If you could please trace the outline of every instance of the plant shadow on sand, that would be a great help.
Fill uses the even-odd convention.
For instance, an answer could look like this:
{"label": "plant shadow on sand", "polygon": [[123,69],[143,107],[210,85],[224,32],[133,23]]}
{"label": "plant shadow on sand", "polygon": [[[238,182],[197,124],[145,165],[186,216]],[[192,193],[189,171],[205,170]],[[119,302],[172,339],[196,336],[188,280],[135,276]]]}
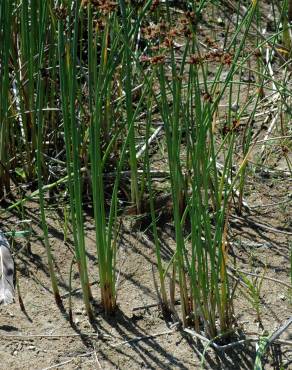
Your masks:
{"label": "plant shadow on sand", "polygon": [[[76,270],[72,288],[73,326],[69,324],[68,303],[68,277],[69,267],[72,256],[72,243],[68,240],[69,248],[64,248],[62,232],[56,219],[60,214],[48,220],[50,233],[50,240],[54,240],[53,247],[59,282],[61,288],[64,306],[59,310],[55,304],[50,287],[44,247],[38,236],[37,216],[28,209],[28,216],[34,216],[30,253],[23,249],[23,242],[16,240],[14,246],[16,252],[16,259],[20,277],[19,281],[27,316],[22,313],[16,303],[13,319],[7,313],[1,318],[0,331],[1,335],[11,333],[20,334],[47,334],[46,328],[50,322],[54,328],[53,333],[65,335],[54,339],[30,339],[39,350],[38,361],[43,357],[46,364],[72,360],[67,368],[79,359],[80,354],[96,353],[101,364],[107,368],[119,368],[188,369],[200,366],[202,353],[204,352],[204,368],[217,369],[251,369],[257,353],[254,345],[237,346],[224,352],[211,349],[204,351],[205,344],[190,337],[179,328],[170,331],[172,321],[165,320],[159,307],[153,276],[156,271],[155,248],[149,232],[144,232],[140,222],[135,230],[132,222],[125,221],[121,228],[119,244],[119,259],[118,308],[115,315],[106,317],[100,307],[100,297],[96,280],[98,268],[94,257],[95,243],[92,225],[92,220],[88,217],[87,245],[93,293],[95,298],[93,305],[95,311],[96,321],[89,324],[83,311],[82,295],[78,285],[78,275]],[[162,255],[165,262],[171,259],[174,249],[174,234],[171,225],[163,220],[163,227],[159,230],[162,243]],[[274,245],[274,239],[261,230],[235,224],[232,230],[235,234],[240,231],[247,239],[268,242]],[[290,352],[274,344],[270,349],[266,367],[280,370],[280,365]],[[278,268],[278,274],[287,274],[287,268],[277,264],[276,254],[279,258],[285,257],[286,245],[284,239],[277,249],[271,248],[266,251],[266,259],[271,259],[271,268]],[[283,310],[279,311],[273,302],[264,303],[265,328],[272,317],[279,326],[283,319]],[[241,265],[248,263],[250,251],[249,247],[245,246],[239,250],[232,250]],[[24,368],[29,368],[29,363],[38,368],[19,350],[17,356],[8,356],[7,364],[23,360]],[[251,327],[255,327],[255,313],[245,308],[245,314],[241,315],[240,320],[249,320]],[[90,354],[84,360],[82,356],[83,365],[79,368],[86,368],[92,363],[94,355]],[[252,263],[262,268],[266,264],[257,256],[253,256]],[[43,352],[54,341],[53,350],[49,353]],[[12,348],[24,340],[15,338]],[[6,350],[1,347],[1,353],[9,352],[10,344]],[[266,302],[267,293],[264,288],[263,295]],[[93,337],[93,333],[100,333],[98,338]],[[44,295],[49,299],[49,304],[43,299]],[[15,216],[6,220],[7,225]],[[27,286],[31,287],[28,295]],[[66,344],[69,338],[70,345]],[[38,310],[33,309],[34,304]]]}

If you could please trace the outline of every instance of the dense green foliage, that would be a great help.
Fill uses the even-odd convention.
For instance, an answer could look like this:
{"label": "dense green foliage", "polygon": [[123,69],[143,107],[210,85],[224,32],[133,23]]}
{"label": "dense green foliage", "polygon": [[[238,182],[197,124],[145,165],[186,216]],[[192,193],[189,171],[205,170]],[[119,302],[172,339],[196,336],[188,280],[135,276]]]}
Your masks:
{"label": "dense green foliage", "polygon": [[[173,311],[177,288],[179,292],[183,325],[193,325],[199,332],[201,324],[209,338],[226,332],[233,326],[233,283],[228,276],[228,219],[230,210],[234,205],[241,213],[243,206],[243,194],[249,155],[254,143],[252,124],[263,88],[286,98],[285,85],[274,81],[267,65],[260,58],[263,46],[268,45],[273,51],[282,32],[275,18],[274,34],[265,39],[258,34],[250,44],[249,31],[262,22],[258,1],[251,1],[243,15],[240,6],[235,7],[233,33],[224,35],[224,45],[211,41],[208,47],[200,40],[198,31],[206,8],[211,9],[221,2],[199,1],[186,1],[185,9],[175,12],[171,1],[68,1],[6,0],[0,6],[0,198],[12,199],[10,208],[17,207],[34,196],[39,199],[50,273],[56,301],[60,302],[46,223],[45,197],[49,190],[68,191],[75,252],[86,310],[89,317],[93,315],[90,302],[92,296],[88,276],[83,209],[85,193],[93,204],[96,235],[96,247],[102,304],[107,314],[116,309],[116,255],[121,210],[119,200],[122,196],[120,184],[123,171],[130,171],[130,183],[127,202],[135,206],[136,213],[142,212],[146,200],[150,203],[151,224],[156,250],[162,305],[165,311]],[[152,178],[151,137],[157,130],[157,122],[162,125],[169,175],[167,187],[171,195],[176,248],[169,264],[164,263],[161,254],[155,206],[155,183]],[[246,101],[241,101],[241,94],[247,83],[240,78],[246,70],[253,70],[257,77],[252,83]],[[238,126],[243,115],[249,115],[243,136],[239,143]],[[224,123],[217,123],[223,98],[228,107]],[[105,179],[110,172],[112,181],[105,189]],[[238,189],[240,195],[235,205],[232,198]],[[166,278],[171,281],[169,293],[166,289]],[[237,145],[243,149],[235,156]],[[142,132],[143,140],[136,138]]]}

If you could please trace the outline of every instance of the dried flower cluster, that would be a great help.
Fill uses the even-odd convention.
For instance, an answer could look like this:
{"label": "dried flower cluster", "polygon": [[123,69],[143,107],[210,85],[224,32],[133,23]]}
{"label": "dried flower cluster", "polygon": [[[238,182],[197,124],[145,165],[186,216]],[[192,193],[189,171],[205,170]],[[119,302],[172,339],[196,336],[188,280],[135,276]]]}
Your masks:
{"label": "dried flower cluster", "polygon": [[192,12],[189,11],[185,12],[186,19],[188,20],[190,24],[195,25],[197,24],[197,18],[195,12]]}
{"label": "dried flower cluster", "polygon": [[222,135],[225,136],[229,133],[232,132],[239,132],[241,127],[243,126],[239,119],[234,119],[232,122],[232,123],[231,127],[228,127],[227,124],[224,125],[221,131]]}
{"label": "dried flower cluster", "polygon": [[149,62],[149,63],[154,65],[159,64],[164,64],[165,62],[165,55],[161,54],[162,55],[158,55],[151,57],[145,56],[141,56],[140,61],[143,62]]}
{"label": "dried flower cluster", "polygon": [[190,28],[191,23],[189,19],[185,16],[183,16],[178,22],[177,26],[176,27],[172,27],[167,23],[163,21],[159,23],[155,24],[152,24],[146,27],[142,28],[142,33],[144,38],[147,40],[163,39],[163,37],[172,38],[180,36],[187,37],[189,37],[192,33],[191,26]]}
{"label": "dried flower cluster", "polygon": [[198,64],[204,62],[219,62],[224,65],[231,65],[232,61],[232,55],[221,50],[215,50],[217,51],[212,51],[204,55],[198,56],[200,55],[194,55],[194,54],[189,57],[189,63],[192,64]]}
{"label": "dried flower cluster", "polygon": [[83,0],[82,2],[82,6],[86,7],[89,3],[90,4],[94,7],[101,13],[105,15],[106,15],[116,10],[117,8],[117,2],[109,0]]}
{"label": "dried flower cluster", "polygon": [[154,24],[147,27],[142,28],[142,32],[143,36],[146,40],[154,40],[164,35],[164,33],[162,32],[160,24]]}

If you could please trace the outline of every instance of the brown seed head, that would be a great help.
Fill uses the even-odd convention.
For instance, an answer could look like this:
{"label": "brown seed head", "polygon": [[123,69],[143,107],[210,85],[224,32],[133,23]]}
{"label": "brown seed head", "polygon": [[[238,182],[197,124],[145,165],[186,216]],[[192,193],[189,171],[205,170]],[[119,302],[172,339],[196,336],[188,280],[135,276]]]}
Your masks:
{"label": "brown seed head", "polygon": [[155,56],[150,59],[150,63],[153,64],[164,64],[165,60],[165,56],[163,55],[158,55],[156,56]]}
{"label": "brown seed head", "polygon": [[201,62],[201,58],[198,56],[194,54],[192,55],[190,55],[189,60],[189,64],[194,64],[196,65],[200,63]]}

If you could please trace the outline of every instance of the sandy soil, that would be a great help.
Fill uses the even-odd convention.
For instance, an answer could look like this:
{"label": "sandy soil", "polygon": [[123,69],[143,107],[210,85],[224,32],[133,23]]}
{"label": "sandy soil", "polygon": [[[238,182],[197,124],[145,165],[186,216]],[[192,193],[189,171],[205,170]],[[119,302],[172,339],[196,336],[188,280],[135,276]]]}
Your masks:
{"label": "sandy soil", "polygon": [[[179,327],[172,328],[173,320],[164,318],[159,308],[153,275],[157,278],[154,246],[146,230],[132,218],[124,220],[120,235],[118,256],[119,262],[118,303],[119,307],[115,317],[105,317],[99,306],[98,271],[95,255],[93,220],[88,216],[86,237],[93,294],[95,299],[96,321],[93,326],[87,321],[78,284],[76,268],[73,283],[74,294],[72,299],[74,327],[69,324],[68,311],[68,290],[69,270],[72,257],[72,243],[69,236],[67,242],[63,242],[62,219],[62,210],[53,205],[49,211],[50,241],[53,248],[64,307],[63,311],[58,308],[54,301],[50,286],[44,246],[39,238],[40,230],[38,225],[39,215],[38,204],[30,203],[26,210],[32,226],[33,234],[25,243],[23,239],[15,239],[12,247],[15,252],[20,291],[26,312],[21,311],[17,298],[13,305],[1,307],[0,324],[0,343],[1,369],[121,369],[189,369],[200,368],[200,355],[204,350],[204,344],[192,338]],[[249,197],[247,201],[251,208],[249,217],[231,218],[231,239],[230,260],[236,262],[238,268],[264,276],[261,290],[260,315],[262,326],[258,322],[255,310],[250,302],[237,290],[235,302],[235,312],[237,321],[248,337],[254,337],[266,330],[271,334],[291,316],[291,291],[284,285],[266,278],[277,279],[289,285],[289,244],[291,240],[291,202],[285,202],[291,182],[287,177],[277,177],[277,186],[273,185],[275,179],[256,174],[257,183],[253,181],[248,184]],[[205,354],[205,363],[202,368],[219,369],[252,369],[255,355],[255,344],[236,347],[221,353],[209,348]],[[266,358],[266,369],[288,368],[292,359],[291,348],[279,344],[272,346]],[[164,259],[169,258],[174,245],[172,223],[164,223],[159,235],[164,242]],[[18,219],[12,213],[3,223],[4,230]],[[280,338],[292,341],[292,331],[287,331]],[[260,207],[272,203],[278,204],[271,207]]]}

